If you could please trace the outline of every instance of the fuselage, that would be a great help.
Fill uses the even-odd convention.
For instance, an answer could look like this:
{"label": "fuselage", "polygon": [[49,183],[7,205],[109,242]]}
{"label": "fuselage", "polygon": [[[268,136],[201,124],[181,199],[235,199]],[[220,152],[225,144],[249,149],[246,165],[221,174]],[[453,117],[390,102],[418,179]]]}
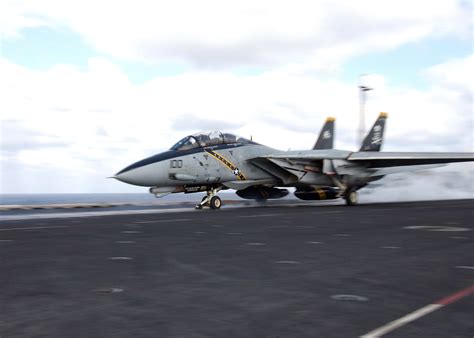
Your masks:
{"label": "fuselage", "polygon": [[[335,173],[334,164],[341,173],[345,173],[345,179],[354,186],[363,186],[366,182],[367,171],[359,171],[357,165],[345,161],[352,152],[334,149],[291,151],[280,151],[231,134],[223,134],[219,132],[212,132],[207,134],[199,134],[188,136],[181,140],[169,150],[133,163],[117,173],[114,178],[130,184],[152,188],[151,192],[157,195],[175,192],[191,192],[207,190],[211,188],[231,188],[237,190],[245,189],[251,186],[284,187],[292,186],[301,189],[313,189],[310,187],[336,187],[334,177]],[[295,161],[287,159],[296,157],[300,160]],[[311,158],[310,162],[305,158]]]}
{"label": "fuselage", "polygon": [[246,159],[274,153],[279,153],[279,151],[265,146],[254,143],[245,144],[239,143],[224,144],[205,147],[201,147],[185,150],[169,150],[134,163],[117,173],[114,177],[119,180],[134,185],[150,187],[154,186],[163,187],[185,184],[203,184],[216,183],[239,180],[258,180],[270,177],[266,172],[246,161]]}

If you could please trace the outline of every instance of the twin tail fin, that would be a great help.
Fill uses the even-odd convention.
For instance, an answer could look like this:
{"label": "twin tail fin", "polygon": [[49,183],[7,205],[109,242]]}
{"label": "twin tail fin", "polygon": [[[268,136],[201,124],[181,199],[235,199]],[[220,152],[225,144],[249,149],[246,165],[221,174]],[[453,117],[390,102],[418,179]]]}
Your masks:
{"label": "twin tail fin", "polygon": [[377,152],[381,150],[386,120],[389,114],[381,112],[377,119],[369,132],[365,138],[363,142],[359,151],[369,151]]}
{"label": "twin tail fin", "polygon": [[335,118],[332,117],[328,117],[323,127],[315,144],[312,149],[314,150],[331,149],[333,148],[334,144],[334,134]]}

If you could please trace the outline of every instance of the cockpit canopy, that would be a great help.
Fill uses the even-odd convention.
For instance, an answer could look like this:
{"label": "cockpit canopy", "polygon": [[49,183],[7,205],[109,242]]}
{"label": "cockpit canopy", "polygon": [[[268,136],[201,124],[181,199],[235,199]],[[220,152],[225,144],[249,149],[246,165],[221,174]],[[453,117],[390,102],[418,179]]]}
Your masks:
{"label": "cockpit canopy", "polygon": [[233,134],[227,133],[222,133],[219,131],[213,131],[209,132],[200,133],[188,136],[184,138],[174,145],[172,146],[170,150],[180,151],[181,150],[187,150],[200,147],[206,147],[224,144],[233,144],[231,143],[247,144],[251,143],[251,141],[242,137],[237,136]]}

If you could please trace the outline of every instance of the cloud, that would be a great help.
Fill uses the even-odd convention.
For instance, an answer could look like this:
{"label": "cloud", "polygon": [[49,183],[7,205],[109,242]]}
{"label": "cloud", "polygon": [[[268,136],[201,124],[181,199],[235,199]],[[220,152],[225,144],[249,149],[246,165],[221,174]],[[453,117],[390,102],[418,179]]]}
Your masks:
{"label": "cloud", "polygon": [[56,136],[45,134],[27,127],[24,122],[16,120],[5,120],[0,122],[0,127],[1,131],[0,135],[0,150],[9,155],[16,154],[23,150],[40,150],[48,148],[61,148],[69,146],[70,144],[61,140]]}
{"label": "cloud", "polygon": [[465,74],[474,74],[474,54],[471,55],[464,58],[456,58],[448,61],[442,64],[435,65],[423,71],[423,75],[433,82],[436,86],[440,86],[442,90],[450,90],[459,93],[465,99],[472,102],[473,98],[472,96],[474,92],[474,81],[468,76]]}
{"label": "cloud", "polygon": [[159,1],[139,0],[132,2],[100,1],[75,1],[46,0],[39,2],[8,3],[5,17],[9,17],[0,28],[4,36],[17,36],[27,27],[45,25],[55,28],[67,28],[77,33],[100,52],[111,56],[154,63],[170,60],[189,63],[199,68],[218,69],[240,66],[256,66],[265,68],[292,64],[304,69],[334,69],[353,56],[370,52],[392,49],[407,43],[434,36],[453,36],[469,38],[472,26],[471,2],[448,0],[442,2],[414,1],[405,0],[374,2],[370,0],[346,1],[335,5],[333,1],[259,1],[243,0],[233,4],[214,0],[190,1]]}
{"label": "cloud", "polygon": [[[336,147],[344,149],[357,150],[356,135],[358,116],[358,99],[357,84],[340,80],[319,78],[310,73],[293,71],[284,66],[254,75],[241,76],[222,70],[193,70],[183,74],[156,78],[141,84],[132,84],[124,73],[110,58],[91,58],[84,69],[70,65],[57,65],[48,70],[34,71],[0,58],[0,87],[2,94],[0,105],[2,129],[2,192],[31,192],[33,188],[51,192],[130,191],[136,188],[104,179],[131,163],[167,149],[186,135],[208,129],[218,129],[244,136],[277,149],[311,149],[326,116],[336,116]],[[370,92],[367,104],[367,120],[370,125],[381,110],[389,113],[384,150],[390,151],[473,151],[473,122],[471,97],[473,92],[467,69],[471,69],[473,55],[462,58],[453,59],[425,70],[421,75],[430,79],[430,86],[424,89],[395,86],[382,74],[375,74],[367,79],[375,90]],[[38,184],[35,180],[46,181],[50,184]],[[22,174],[25,181],[20,184]]]}
{"label": "cloud", "polygon": [[233,129],[237,129],[244,125],[244,121],[221,120],[213,119],[202,118],[191,114],[184,114],[184,115],[177,117],[173,122],[171,126],[174,130],[178,130],[191,131],[193,134],[197,131],[226,130]]}

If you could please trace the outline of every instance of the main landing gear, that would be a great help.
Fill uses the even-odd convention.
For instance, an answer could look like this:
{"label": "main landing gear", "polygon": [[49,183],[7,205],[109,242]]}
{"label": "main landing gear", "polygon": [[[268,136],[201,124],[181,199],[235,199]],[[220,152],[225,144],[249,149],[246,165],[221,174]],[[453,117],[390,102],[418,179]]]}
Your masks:
{"label": "main landing gear", "polygon": [[352,186],[352,187],[342,182],[337,178],[335,176],[331,176],[333,182],[335,186],[340,187],[338,188],[342,191],[341,192],[339,196],[346,200],[346,205],[351,206],[355,206],[358,202],[358,196],[357,189],[359,189],[364,186],[357,186],[359,187]]}
{"label": "main landing gear", "polygon": [[196,205],[195,209],[201,209],[205,206],[207,206],[211,208],[212,209],[220,209],[221,205],[222,205],[222,201],[217,195],[217,193],[222,189],[220,188],[216,188],[207,191],[207,195],[203,197],[203,198],[200,204]]}
{"label": "main landing gear", "polygon": [[346,190],[343,197],[345,200],[347,205],[349,206],[353,206],[357,204],[358,202],[358,194],[356,190],[350,188]]}

